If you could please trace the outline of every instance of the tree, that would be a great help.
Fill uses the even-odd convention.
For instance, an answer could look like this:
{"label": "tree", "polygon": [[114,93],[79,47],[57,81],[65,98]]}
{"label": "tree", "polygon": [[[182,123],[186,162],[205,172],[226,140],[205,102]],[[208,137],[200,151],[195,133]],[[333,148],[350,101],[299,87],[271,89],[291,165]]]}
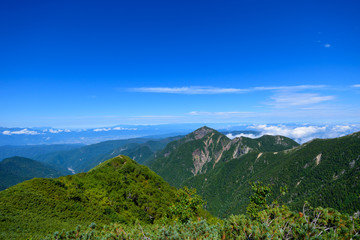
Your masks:
{"label": "tree", "polygon": [[179,189],[177,193],[175,203],[170,207],[170,211],[172,215],[173,218],[177,221],[184,223],[198,216],[199,212],[203,207],[205,203],[200,196],[196,194],[196,189],[190,189],[186,187],[182,188],[184,189]]}
{"label": "tree", "polygon": [[250,182],[253,193],[254,194],[250,196],[250,202],[248,206],[247,207],[247,213],[250,217],[255,219],[257,218],[260,211],[268,208],[267,200],[267,196],[268,197],[272,194],[270,185],[264,185],[260,182],[254,183],[255,182],[251,183]]}

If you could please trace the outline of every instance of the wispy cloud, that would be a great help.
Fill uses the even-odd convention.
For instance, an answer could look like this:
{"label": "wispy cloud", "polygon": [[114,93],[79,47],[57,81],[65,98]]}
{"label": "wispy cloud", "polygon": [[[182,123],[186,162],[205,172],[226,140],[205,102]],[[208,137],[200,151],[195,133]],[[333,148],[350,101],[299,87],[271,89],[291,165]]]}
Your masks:
{"label": "wispy cloud", "polygon": [[358,88],[360,88],[360,84],[354,84],[356,85],[352,85],[351,87]]}
{"label": "wispy cloud", "polygon": [[271,101],[266,104],[271,105],[277,107],[288,107],[303,106],[321,103],[322,102],[329,101],[335,99],[335,97],[333,96],[321,96],[320,94],[314,93],[283,93],[279,94],[276,94],[271,97]]}
{"label": "wispy cloud", "polygon": [[209,112],[195,111],[191,111],[193,112],[189,112],[188,115],[199,116],[221,116],[225,117],[240,116],[247,116],[255,113],[251,112],[236,112],[238,111],[230,112]]}
{"label": "wispy cloud", "polygon": [[124,130],[127,131],[133,131],[138,129],[136,128],[130,128],[118,127],[114,127],[113,130],[121,131],[119,130],[124,131]]}
{"label": "wispy cloud", "polygon": [[330,48],[331,46],[331,44],[330,44],[326,43],[328,44],[324,44],[325,49],[326,48]]}
{"label": "wispy cloud", "polygon": [[227,94],[244,93],[256,91],[273,91],[271,90],[297,91],[311,89],[318,89],[328,87],[325,85],[297,85],[295,86],[261,86],[249,88],[226,88],[212,87],[200,86],[178,87],[151,87],[131,88],[127,91],[137,92],[152,93],[158,93],[181,94]]}
{"label": "wispy cloud", "polygon": [[297,85],[293,86],[275,86],[263,87],[265,86],[255,87],[251,89],[258,91],[273,90],[296,91],[305,90],[307,90],[320,89],[328,87],[327,85]]}
{"label": "wispy cloud", "polygon": [[154,87],[132,88],[128,90],[130,91],[136,92],[157,93],[161,93],[180,94],[218,94],[239,93],[243,93],[249,91],[248,89],[230,88],[205,87],[195,87],[189,86],[191,87]]}

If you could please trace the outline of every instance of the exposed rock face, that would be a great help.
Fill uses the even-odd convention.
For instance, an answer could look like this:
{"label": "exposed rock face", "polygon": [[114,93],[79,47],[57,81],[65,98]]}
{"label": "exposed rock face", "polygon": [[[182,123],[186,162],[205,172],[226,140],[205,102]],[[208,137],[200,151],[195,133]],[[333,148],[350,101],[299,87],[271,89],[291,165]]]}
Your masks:
{"label": "exposed rock face", "polygon": [[[206,164],[212,162],[213,162],[213,168],[217,162],[221,159],[222,155],[225,151],[229,150],[230,146],[230,140],[225,137],[221,136],[216,136],[219,138],[214,137],[215,133],[211,131],[209,132],[211,134],[203,140],[203,147],[201,148],[196,149],[192,154],[194,169],[191,170],[194,176],[198,174],[198,173],[202,173],[206,172]],[[203,134],[204,132],[200,133]],[[221,146],[220,148],[218,147]]]}
{"label": "exposed rock face", "polygon": [[203,127],[199,129],[194,132],[195,138],[195,140],[201,139],[202,138],[208,134],[209,133],[213,132],[214,130],[207,127]]}
{"label": "exposed rock face", "polygon": [[[235,138],[231,140],[224,135],[219,134],[214,130],[206,127],[202,127],[194,132],[192,135],[187,136],[186,142],[193,141],[202,141],[201,147],[193,150],[192,155],[193,169],[192,167],[191,172],[194,176],[202,173],[206,173],[209,168],[208,164],[211,163],[211,168],[214,168],[226,153],[227,161],[231,155],[231,159],[235,159],[247,154],[253,151],[262,151],[263,148],[266,148],[266,145],[272,144],[273,146],[277,145],[284,146],[284,148],[288,147],[289,145],[286,138],[282,136],[266,136],[263,143],[261,139],[257,140],[244,137]],[[279,152],[274,152],[275,155]],[[270,141],[272,143],[267,143]]]}
{"label": "exposed rock face", "polygon": [[206,151],[205,152],[198,149],[197,149],[192,153],[193,159],[194,169],[191,170],[194,176],[198,174],[199,173],[201,173],[204,165],[211,160],[209,157],[209,153],[210,152]]}
{"label": "exposed rock face", "polygon": [[322,153],[321,153],[317,155],[315,159],[316,166],[319,165],[320,161],[321,161]]}
{"label": "exposed rock face", "polygon": [[[205,174],[218,166],[218,163],[230,161],[238,158],[251,152],[258,151],[258,152],[281,151],[298,145],[297,143],[285,137],[277,136],[263,136],[257,139],[242,137],[231,139],[213,129],[206,127],[202,127],[180,139],[170,143],[158,156],[151,164],[152,168],[167,181],[175,186],[179,186],[186,179],[201,174]],[[278,144],[283,144],[289,142],[288,146],[283,146]]]}
{"label": "exposed rock face", "polygon": [[235,151],[234,151],[232,156],[233,158],[234,159],[239,157],[250,152],[253,149],[251,148],[250,147],[239,144],[238,144],[235,149]]}
{"label": "exposed rock face", "polygon": [[282,136],[275,136],[276,144],[286,146],[288,145],[288,143],[284,141],[284,137]]}
{"label": "exposed rock face", "polygon": [[222,144],[222,147],[220,151],[216,156],[216,159],[214,163],[213,168],[214,168],[217,163],[218,163],[222,156],[224,152],[229,150],[231,146],[231,142],[228,142],[226,145]]}

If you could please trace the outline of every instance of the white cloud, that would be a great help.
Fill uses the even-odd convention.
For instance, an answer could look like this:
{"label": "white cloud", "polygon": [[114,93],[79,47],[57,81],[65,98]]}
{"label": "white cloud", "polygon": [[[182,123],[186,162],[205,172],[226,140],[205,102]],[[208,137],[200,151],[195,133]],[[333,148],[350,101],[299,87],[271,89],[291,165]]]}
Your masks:
{"label": "white cloud", "polygon": [[246,115],[253,114],[253,112],[235,112],[237,111],[231,112],[207,112],[195,111],[191,111],[193,112],[189,112],[188,115],[197,116],[218,116],[227,117],[242,116]]}
{"label": "white cloud", "polygon": [[351,127],[348,125],[337,125],[333,127],[332,130],[338,132],[345,132],[351,130]]}
{"label": "white cloud", "polygon": [[23,130],[15,131],[11,131],[7,130],[3,131],[3,135],[23,135],[21,134],[28,135],[36,135],[41,134],[36,131],[34,131],[26,129],[21,129]]}
{"label": "white cloud", "polygon": [[114,127],[113,130],[137,130],[137,128],[128,128],[118,127]]}
{"label": "white cloud", "polygon": [[324,44],[325,49],[326,48],[330,48],[332,46],[329,44]]}
{"label": "white cloud", "polygon": [[99,128],[97,129],[92,130],[95,132],[107,131],[110,131],[112,129],[110,128]]}
{"label": "white cloud", "polygon": [[105,132],[113,130],[118,130],[116,131],[125,130],[137,130],[137,128],[127,128],[119,127],[115,127],[113,128],[99,128],[92,130],[95,132],[103,132],[103,131]]}
{"label": "white cloud", "polygon": [[325,131],[325,127],[309,126],[297,127],[293,128],[283,125],[268,125],[264,124],[266,125],[258,125],[251,128],[253,128],[259,130],[264,134],[273,135],[281,135],[296,139],[307,137],[313,134],[321,131]]}
{"label": "white cloud", "polygon": [[291,138],[300,143],[306,142],[315,138],[333,138],[342,136],[360,130],[360,125],[335,125],[331,126],[327,125],[320,126],[312,125],[303,126],[295,125],[297,126],[281,125],[283,124],[277,125],[270,125],[265,124],[261,125],[248,126],[248,128],[257,130],[261,132],[261,135],[280,135],[285,136]]}
{"label": "white cloud", "polygon": [[354,84],[356,85],[352,85],[352,87],[359,88],[360,88],[360,84]]}
{"label": "white cloud", "polygon": [[135,92],[157,93],[161,93],[180,94],[217,94],[236,93],[243,93],[248,91],[250,91],[246,89],[232,88],[228,88],[206,87],[196,87],[190,86],[192,87],[153,87],[133,88],[128,90]]}
{"label": "white cloud", "polygon": [[258,138],[262,136],[263,135],[259,135],[249,134],[242,133],[235,135],[234,135],[230,133],[225,135],[227,136],[227,137],[231,139],[233,139],[237,137],[241,137],[254,138]]}
{"label": "white cloud", "polygon": [[314,93],[279,93],[281,94],[276,94],[271,97],[272,101],[267,103],[269,104],[267,105],[272,105],[276,107],[284,107],[301,106],[315,104],[320,103],[325,101],[329,101],[335,99],[335,97],[333,96],[322,96],[318,94]]}
{"label": "white cloud", "polygon": [[65,130],[57,129],[59,130],[53,129],[49,129],[49,132],[52,133],[60,133],[64,131]]}
{"label": "white cloud", "polygon": [[47,132],[55,134],[65,132],[63,133],[68,133],[72,131],[68,129],[45,129],[41,132],[46,133],[47,133]]}

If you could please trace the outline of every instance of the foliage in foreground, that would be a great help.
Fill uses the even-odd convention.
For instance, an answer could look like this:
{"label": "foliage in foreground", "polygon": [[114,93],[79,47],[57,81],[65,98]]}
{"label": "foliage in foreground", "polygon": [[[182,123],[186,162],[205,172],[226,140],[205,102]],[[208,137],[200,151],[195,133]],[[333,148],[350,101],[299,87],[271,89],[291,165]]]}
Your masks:
{"label": "foliage in foreground", "polygon": [[[193,190],[185,189],[178,195],[178,200],[171,208],[178,206],[179,211],[176,219],[180,220],[166,224],[141,225],[139,222],[131,226],[127,225],[115,224],[108,225],[101,227],[96,227],[96,224],[92,224],[87,228],[81,229],[79,226],[76,230],[67,232],[57,232],[53,235],[45,238],[49,240],[57,239],[106,239],[110,240],[121,239],[214,239],[360,239],[360,221],[359,216],[350,216],[329,208],[313,208],[306,203],[304,204],[302,212],[297,213],[290,211],[288,207],[279,205],[276,200],[270,204],[267,203],[267,199],[271,194],[271,190],[270,186],[265,186],[260,183],[253,183],[252,188],[254,192],[250,200],[248,211],[248,215],[233,215],[222,222],[215,223],[205,219],[194,220],[194,216],[186,220],[178,217],[188,213],[187,208],[196,202],[194,210],[197,211],[202,202],[194,194]],[[283,188],[284,195],[286,188]]]}
{"label": "foliage in foreground", "polygon": [[220,223],[214,224],[206,220],[194,221],[189,221],[185,223],[177,222],[168,225],[162,224],[147,225],[135,224],[132,226],[117,224],[108,225],[101,227],[97,227],[93,224],[85,228],[78,227],[76,230],[67,232],[57,232],[52,235],[47,237],[48,240],[59,239],[105,239],[109,240],[122,239],[360,239],[360,223],[359,218],[351,218],[332,209],[317,208],[313,209],[306,207],[305,212],[296,213],[292,212],[286,207],[281,207],[277,206],[266,210],[260,211],[258,219],[251,219],[249,216],[243,215],[232,216],[221,224]]}
{"label": "foliage in foreground", "polygon": [[114,222],[129,224],[138,221],[143,224],[156,222],[167,216],[169,207],[174,203],[177,190],[167,184],[164,180],[149,169],[124,156],[119,156],[103,163],[87,173],[83,173],[52,179],[44,179],[36,178],[22,183],[0,192],[0,239],[26,239],[30,237],[36,239],[60,229],[70,230],[79,224],[86,226],[93,222],[103,226]]}

